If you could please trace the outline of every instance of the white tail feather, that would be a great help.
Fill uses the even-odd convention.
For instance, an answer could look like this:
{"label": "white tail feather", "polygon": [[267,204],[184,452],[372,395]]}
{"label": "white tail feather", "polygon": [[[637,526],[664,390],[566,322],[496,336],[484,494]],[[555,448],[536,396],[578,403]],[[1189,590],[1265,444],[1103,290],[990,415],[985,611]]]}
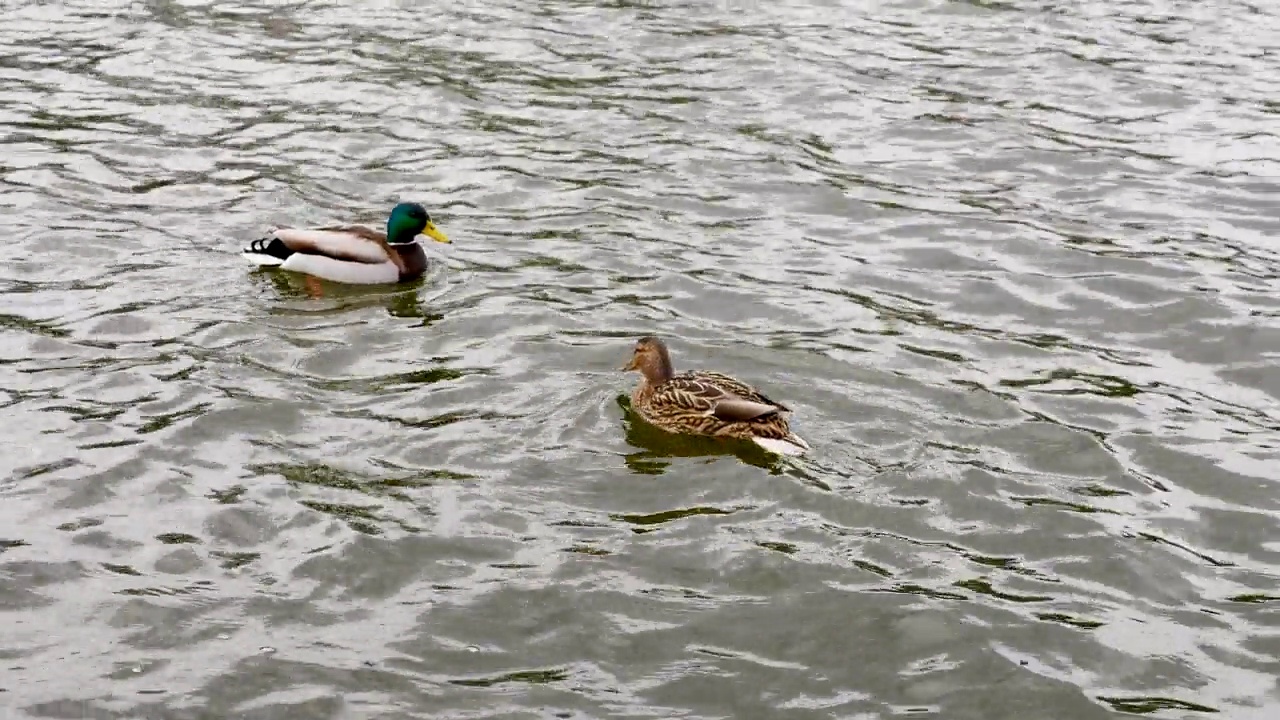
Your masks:
{"label": "white tail feather", "polygon": [[784,440],[770,438],[752,437],[751,439],[759,446],[770,452],[786,456],[797,456],[812,448],[802,439],[793,433]]}
{"label": "white tail feather", "polygon": [[248,252],[244,252],[240,254],[250,263],[261,266],[280,266],[283,261],[276,257],[267,254]]}

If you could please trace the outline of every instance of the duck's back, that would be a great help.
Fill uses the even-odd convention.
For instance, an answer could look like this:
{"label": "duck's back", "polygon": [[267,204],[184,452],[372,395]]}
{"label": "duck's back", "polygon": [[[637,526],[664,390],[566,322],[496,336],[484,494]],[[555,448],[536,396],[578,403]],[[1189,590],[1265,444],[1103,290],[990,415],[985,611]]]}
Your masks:
{"label": "duck's back", "polygon": [[733,377],[714,371],[691,371],[676,377],[685,377],[697,382],[710,384],[728,394],[736,396],[742,399],[774,406],[784,411],[790,411],[785,406],[767,397],[755,388]]}

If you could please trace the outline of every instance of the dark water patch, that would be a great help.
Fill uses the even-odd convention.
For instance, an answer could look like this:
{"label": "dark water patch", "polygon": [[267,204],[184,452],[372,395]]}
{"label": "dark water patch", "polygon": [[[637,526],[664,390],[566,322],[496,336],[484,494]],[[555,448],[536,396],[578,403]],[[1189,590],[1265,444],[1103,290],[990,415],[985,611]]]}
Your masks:
{"label": "dark water patch", "polygon": [[552,668],[553,669],[515,671],[496,676],[479,678],[457,679],[449,679],[450,684],[468,687],[485,688],[511,683],[530,684],[540,684],[557,683],[569,679],[569,673],[568,669]]}
{"label": "dark water patch", "polygon": [[1202,704],[1178,699],[1155,697],[1111,697],[1099,696],[1099,700],[1107,704],[1119,712],[1142,715],[1157,713],[1168,710],[1204,713],[1217,713],[1221,710]]}
{"label": "dark water patch", "polygon": [[611,514],[612,519],[636,525],[646,526],[662,524],[690,517],[705,515],[729,515],[737,511],[705,506],[672,510],[646,514]]}
{"label": "dark water patch", "polygon": [[1055,599],[1049,596],[1033,595],[1022,595],[996,590],[988,580],[977,578],[954,582],[955,586],[1003,600],[1018,603],[1036,603]]}
{"label": "dark water patch", "polygon": [[1099,621],[1083,619],[1064,613],[1035,613],[1037,618],[1048,622],[1052,622],[1089,630],[1101,627],[1106,623]]}
{"label": "dark water patch", "polygon": [[165,544],[171,545],[192,544],[200,544],[201,540],[195,536],[185,533],[172,532],[170,533],[164,533],[156,536],[156,539]]}

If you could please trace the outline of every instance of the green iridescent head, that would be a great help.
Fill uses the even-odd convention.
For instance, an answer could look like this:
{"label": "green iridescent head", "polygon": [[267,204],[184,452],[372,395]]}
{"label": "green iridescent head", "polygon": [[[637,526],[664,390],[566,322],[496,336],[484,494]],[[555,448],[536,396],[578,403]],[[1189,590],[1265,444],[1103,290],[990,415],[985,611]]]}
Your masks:
{"label": "green iridescent head", "polygon": [[418,234],[424,234],[436,241],[442,243],[450,243],[449,239],[435,226],[426,210],[418,203],[399,203],[392,211],[387,222],[387,239],[389,243],[396,244],[413,243]]}

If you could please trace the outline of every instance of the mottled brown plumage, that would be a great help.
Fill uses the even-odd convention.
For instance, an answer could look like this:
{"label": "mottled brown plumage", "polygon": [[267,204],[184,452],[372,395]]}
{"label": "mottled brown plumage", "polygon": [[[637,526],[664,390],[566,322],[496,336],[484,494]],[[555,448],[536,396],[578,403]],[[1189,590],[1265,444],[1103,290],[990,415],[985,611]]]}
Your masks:
{"label": "mottled brown plumage", "polygon": [[651,424],[673,433],[751,440],[774,453],[793,455],[808,450],[810,446],[790,430],[787,416],[791,409],[770,399],[746,383],[718,372],[696,371],[675,374],[667,348],[660,339],[650,336],[638,340],[630,361],[622,370],[641,372],[642,379],[631,395],[632,406],[639,415]]}

